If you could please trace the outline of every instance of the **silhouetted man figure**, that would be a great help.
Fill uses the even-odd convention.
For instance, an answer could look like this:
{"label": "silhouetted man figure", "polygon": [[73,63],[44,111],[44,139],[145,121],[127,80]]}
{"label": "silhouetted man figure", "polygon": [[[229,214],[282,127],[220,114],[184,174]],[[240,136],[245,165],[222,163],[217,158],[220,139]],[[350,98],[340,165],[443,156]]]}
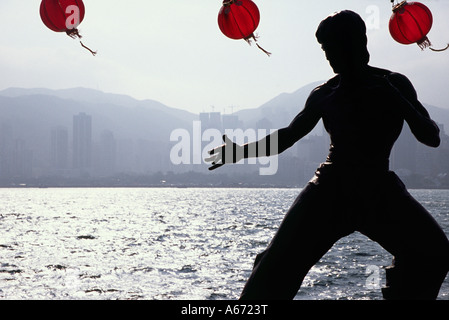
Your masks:
{"label": "silhouetted man figure", "polygon": [[[282,152],[310,132],[321,118],[331,140],[330,151],[326,160],[317,170],[314,176],[301,192],[287,213],[276,234],[266,250],[257,256],[252,273],[241,295],[241,299],[293,299],[308,271],[339,239],[357,230],[378,243],[395,257],[393,265],[387,269],[387,287],[382,290],[385,299],[436,299],[441,285],[449,269],[449,241],[435,220],[407,191],[403,183],[389,168],[389,158],[391,150],[402,129],[405,119],[417,140],[433,148],[440,145],[439,129],[420,102],[412,85],[406,77],[397,73],[369,66],[369,55],[367,48],[366,26],[360,16],[350,11],[342,11],[323,20],[318,28],[316,35],[336,76],[312,91],[303,109],[294,119],[289,126],[281,129],[259,141],[240,146],[225,138],[225,144],[211,151],[211,170],[227,163],[237,162],[243,158],[271,155]],[[272,148],[277,142],[277,152]]]}

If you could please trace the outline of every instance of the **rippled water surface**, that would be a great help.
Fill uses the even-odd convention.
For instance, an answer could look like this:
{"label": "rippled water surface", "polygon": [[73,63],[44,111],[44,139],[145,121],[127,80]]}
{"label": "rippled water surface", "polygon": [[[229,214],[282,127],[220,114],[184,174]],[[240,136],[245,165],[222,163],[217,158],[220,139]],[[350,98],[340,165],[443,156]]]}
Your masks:
{"label": "rippled water surface", "polygon": [[[50,189],[0,189],[0,299],[237,299],[252,268],[255,256],[265,248],[279,225],[282,218],[300,190],[296,189],[214,189],[90,188]],[[390,264],[391,256],[378,245],[356,233],[339,241],[308,274],[296,299],[382,299],[379,286],[385,285],[384,267]],[[449,190],[411,190],[412,194],[427,208],[449,234]],[[439,299],[449,300],[449,281],[447,278],[440,292]]]}

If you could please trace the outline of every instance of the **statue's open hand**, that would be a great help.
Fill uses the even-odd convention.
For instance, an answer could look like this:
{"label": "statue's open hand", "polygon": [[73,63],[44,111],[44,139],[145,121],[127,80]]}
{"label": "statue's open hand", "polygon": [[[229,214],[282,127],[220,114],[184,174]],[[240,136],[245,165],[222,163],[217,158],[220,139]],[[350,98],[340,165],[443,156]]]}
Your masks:
{"label": "statue's open hand", "polygon": [[232,141],[225,135],[223,135],[224,144],[213,149],[208,152],[211,156],[205,159],[206,162],[211,162],[211,166],[208,170],[214,170],[222,166],[227,163],[235,163],[243,159],[244,155],[243,147],[237,144]]}

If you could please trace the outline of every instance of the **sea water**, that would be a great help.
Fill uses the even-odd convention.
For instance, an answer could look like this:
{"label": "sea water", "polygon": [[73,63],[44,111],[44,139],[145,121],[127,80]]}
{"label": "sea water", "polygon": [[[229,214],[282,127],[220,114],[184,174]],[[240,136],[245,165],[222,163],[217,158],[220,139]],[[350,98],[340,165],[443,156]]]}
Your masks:
{"label": "sea water", "polygon": [[[265,249],[300,189],[176,188],[0,188],[0,299],[147,299],[151,300],[186,299],[237,299],[251,271],[255,256]],[[385,266],[391,264],[392,256],[376,243],[357,232],[337,242],[310,271],[296,297],[303,300],[330,299],[334,300],[361,299],[375,300],[382,299],[380,288],[385,285]],[[416,199],[424,205],[449,235],[449,190],[410,190]],[[449,279],[446,278],[439,295],[440,300],[449,300]]]}

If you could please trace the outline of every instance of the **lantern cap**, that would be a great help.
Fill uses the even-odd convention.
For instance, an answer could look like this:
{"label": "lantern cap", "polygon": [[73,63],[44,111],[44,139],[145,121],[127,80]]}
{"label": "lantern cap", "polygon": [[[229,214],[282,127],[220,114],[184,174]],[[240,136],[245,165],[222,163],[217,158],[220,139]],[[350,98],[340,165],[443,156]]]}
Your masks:
{"label": "lantern cap", "polygon": [[393,12],[396,12],[402,9],[407,3],[407,1],[403,1],[395,5],[393,5]]}

